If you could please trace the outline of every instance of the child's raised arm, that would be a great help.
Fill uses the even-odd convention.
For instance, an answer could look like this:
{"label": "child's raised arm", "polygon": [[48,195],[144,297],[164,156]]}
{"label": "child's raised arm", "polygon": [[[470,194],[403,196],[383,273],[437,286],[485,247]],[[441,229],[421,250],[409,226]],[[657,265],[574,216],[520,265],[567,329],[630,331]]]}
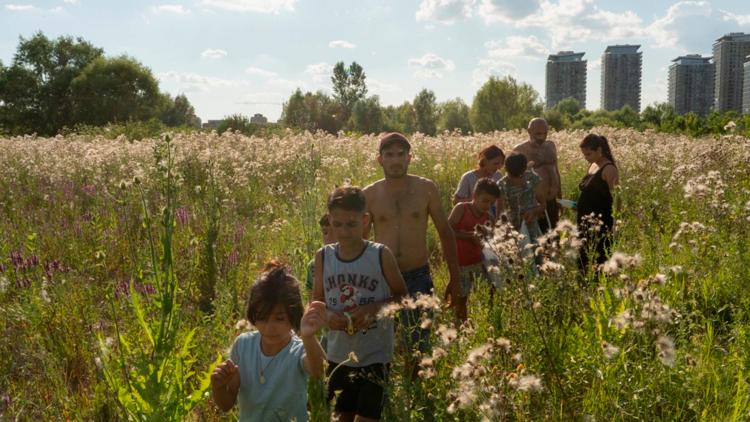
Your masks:
{"label": "child's raised arm", "polygon": [[213,400],[221,410],[225,412],[230,410],[235,404],[240,385],[240,377],[239,368],[232,360],[228,359],[217,366],[214,370],[211,376],[211,383]]}
{"label": "child's raised arm", "polygon": [[314,301],[308,305],[302,318],[300,325],[300,338],[302,339],[305,350],[305,355],[303,359],[303,365],[306,372],[311,376],[315,378],[321,378],[324,372],[325,353],[320,344],[315,336],[326,323],[326,303],[318,301]]}

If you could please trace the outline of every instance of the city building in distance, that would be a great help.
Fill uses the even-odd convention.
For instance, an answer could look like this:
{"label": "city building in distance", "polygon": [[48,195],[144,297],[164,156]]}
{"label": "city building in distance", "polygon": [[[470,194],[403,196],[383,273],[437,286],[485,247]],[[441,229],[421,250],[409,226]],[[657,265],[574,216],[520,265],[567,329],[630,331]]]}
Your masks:
{"label": "city building in distance", "polygon": [[642,52],[638,51],[641,45],[614,45],[606,48],[601,60],[601,108],[610,111],[617,110],[628,104],[635,112],[640,112],[642,64]]}
{"label": "city building in distance", "polygon": [[743,107],[743,76],[744,64],[748,55],[750,55],[750,34],[734,32],[720,37],[713,45],[713,58],[715,65],[715,97],[714,110],[721,112],[732,110],[742,113]]}
{"label": "city building in distance", "polygon": [[746,61],[744,65],[744,77],[743,88],[744,92],[743,97],[743,114],[750,114],[750,55],[746,57]]}
{"label": "city building in distance", "polygon": [[711,61],[713,57],[703,57],[697,54],[676,57],[669,69],[668,86],[668,101],[678,115],[690,112],[705,116],[712,110],[714,103],[714,65]]}
{"label": "city building in distance", "polygon": [[586,104],[587,61],[582,59],[585,53],[582,52],[576,53],[572,51],[561,51],[556,54],[549,55],[546,65],[546,108],[552,108],[561,100],[571,97],[576,99],[582,108],[585,108]]}

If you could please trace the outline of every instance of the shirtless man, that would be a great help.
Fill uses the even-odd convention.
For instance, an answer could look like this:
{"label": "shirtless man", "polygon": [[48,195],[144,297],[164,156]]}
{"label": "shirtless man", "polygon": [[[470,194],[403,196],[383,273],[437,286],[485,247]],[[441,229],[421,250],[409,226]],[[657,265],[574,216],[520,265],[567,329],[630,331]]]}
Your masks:
{"label": "shirtless man", "polygon": [[556,200],[562,198],[561,179],[557,162],[557,153],[555,143],[547,140],[548,124],[544,118],[534,118],[529,122],[528,127],[529,140],[514,147],[514,151],[524,155],[535,172],[540,176],[541,180],[537,188],[537,194],[544,199],[547,216],[543,215],[539,220],[540,228],[543,234],[557,226],[560,214],[560,208]]}
{"label": "shirtless man", "polygon": [[[433,284],[428,263],[429,253],[427,248],[426,235],[428,224],[428,215],[432,219],[440,238],[444,257],[449,268],[450,278],[445,297],[459,298],[458,266],[455,237],[442,207],[436,185],[431,180],[408,174],[408,166],[411,160],[410,145],[405,136],[399,133],[390,133],[383,136],[380,141],[378,161],[384,172],[384,178],[364,188],[367,206],[375,232],[374,240],[389,247],[393,253],[406,283],[409,294],[413,296],[418,293],[432,294]],[[420,328],[421,312],[403,311],[401,317],[409,336],[409,347],[416,346],[423,352],[427,350],[429,343],[429,330]],[[369,236],[369,225],[366,229],[365,238]]]}

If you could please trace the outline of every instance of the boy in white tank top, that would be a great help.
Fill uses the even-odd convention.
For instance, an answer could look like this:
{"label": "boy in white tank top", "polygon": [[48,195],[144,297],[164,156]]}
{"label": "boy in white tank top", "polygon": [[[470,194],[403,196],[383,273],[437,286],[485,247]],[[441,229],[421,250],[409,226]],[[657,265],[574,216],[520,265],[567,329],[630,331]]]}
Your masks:
{"label": "boy in white tank top", "polygon": [[[330,401],[338,394],[334,409],[337,420],[350,421],[357,417],[361,420],[379,420],[385,399],[383,387],[387,381],[387,370],[393,355],[394,322],[388,318],[376,318],[380,308],[387,303],[400,300],[407,290],[394,256],[386,246],[362,239],[363,228],[368,223],[369,215],[365,212],[366,206],[363,191],[356,187],[341,187],[329,195],[327,206],[331,230],[338,242],[321,248],[316,254],[313,293],[313,301],[324,301],[328,307],[328,315],[327,358],[329,362],[329,378],[328,393]],[[350,358],[352,352],[356,358]]]}

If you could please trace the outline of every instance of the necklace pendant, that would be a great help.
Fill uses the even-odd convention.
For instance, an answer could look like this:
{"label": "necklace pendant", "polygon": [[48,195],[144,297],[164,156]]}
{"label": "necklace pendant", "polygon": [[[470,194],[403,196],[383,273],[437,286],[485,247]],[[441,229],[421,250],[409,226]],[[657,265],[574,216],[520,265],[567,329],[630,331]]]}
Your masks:
{"label": "necklace pendant", "polygon": [[265,384],[266,380],[263,374],[261,374],[259,380],[261,384]]}

